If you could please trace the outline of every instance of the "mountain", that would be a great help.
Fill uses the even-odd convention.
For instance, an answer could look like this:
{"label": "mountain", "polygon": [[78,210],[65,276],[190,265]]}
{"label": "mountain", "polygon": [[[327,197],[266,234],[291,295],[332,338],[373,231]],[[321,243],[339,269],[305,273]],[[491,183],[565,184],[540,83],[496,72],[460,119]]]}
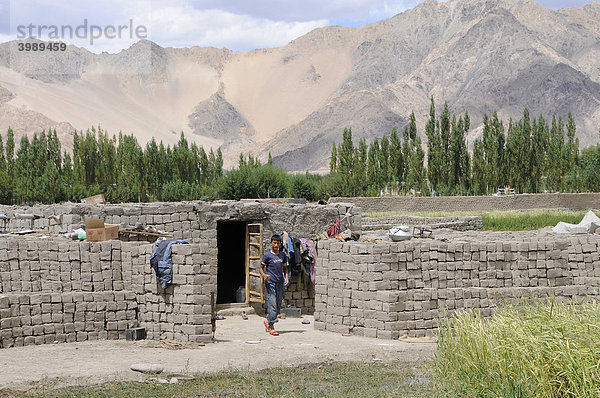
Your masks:
{"label": "mountain", "polygon": [[357,28],[333,26],[314,30],[283,47],[242,52],[211,48],[163,48],[149,41],[141,41],[117,54],[95,54],[70,45],[66,51],[49,54],[16,51],[17,42],[0,44],[0,132],[11,126],[18,135],[56,127],[66,147],[72,145],[72,131],[100,125],[111,133],[134,133],[142,145],[153,137],[173,145],[183,130],[190,140],[207,147],[222,147],[227,165],[233,165],[240,152],[251,152],[264,160],[271,151],[275,164],[292,171],[327,170],[332,142],[340,142],[343,129],[351,126],[355,140],[364,137],[370,140],[390,133],[393,127],[403,128],[413,110],[422,136],[432,95],[440,108],[446,100],[452,113],[461,114],[468,110],[471,117],[470,142],[479,134],[483,115],[497,111],[502,119],[519,119],[527,106],[532,116],[566,116],[569,111],[574,114],[582,147],[599,142],[600,116],[600,2],[555,11],[541,7],[532,0],[453,0],[446,2],[428,0],[412,9],[388,19]]}

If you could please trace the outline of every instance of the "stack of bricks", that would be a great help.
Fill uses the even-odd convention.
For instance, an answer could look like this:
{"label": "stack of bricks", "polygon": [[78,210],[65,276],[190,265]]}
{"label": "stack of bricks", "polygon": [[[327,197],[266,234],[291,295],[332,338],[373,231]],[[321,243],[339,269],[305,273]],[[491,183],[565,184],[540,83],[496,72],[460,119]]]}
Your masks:
{"label": "stack of bricks", "polygon": [[555,297],[559,300],[600,299],[600,264],[598,252],[600,240],[596,235],[570,238],[550,238],[521,242],[450,243],[437,241],[387,242],[373,244],[325,241],[320,241],[315,292],[315,325],[317,329],[388,339],[393,339],[404,335],[418,337],[434,334],[440,314],[450,315],[457,310],[476,308],[485,316],[489,316],[500,300],[517,301],[524,299]]}
{"label": "stack of bricks", "polygon": [[36,238],[0,239],[0,338],[3,347],[60,342],[123,338],[126,329],[136,325],[137,303],[131,289],[131,270],[121,266],[121,241],[87,243],[71,242],[65,239],[52,240]]}
{"label": "stack of bricks", "polygon": [[210,337],[210,292],[216,288],[216,263],[208,260],[216,257],[216,237],[209,231],[203,231],[207,235],[204,244],[174,246],[173,255],[174,285],[163,292],[157,288],[157,281],[148,260],[154,245],[134,242],[107,241],[103,242],[75,242],[62,238],[50,240],[45,238],[0,238],[0,346],[7,347],[58,342],[66,342],[101,339],[123,339],[127,329],[141,325],[150,329],[149,338],[171,338],[188,341],[207,341]]}
{"label": "stack of bricks", "polygon": [[103,339],[121,339],[125,337],[125,330],[137,324],[136,318],[137,306],[133,293],[129,291],[119,292],[86,292],[19,294],[0,295],[0,347],[7,347],[60,342],[70,342]]}
{"label": "stack of bricks", "polygon": [[197,343],[210,341],[212,333],[211,320],[211,293],[215,293],[216,300],[216,260],[211,261],[210,258],[216,258],[216,236],[204,244],[176,244],[172,246],[173,277],[171,285],[162,290],[153,270],[148,264],[148,258],[153,250],[152,245],[146,245],[142,247],[135,247],[131,249],[131,262],[135,271],[133,278],[136,283],[134,289],[138,301],[140,326],[146,328],[148,338],[155,339],[172,339],[180,341],[188,341]]}
{"label": "stack of bricks", "polygon": [[300,273],[295,275],[291,275],[290,280],[290,285],[288,289],[284,291],[283,301],[283,305],[290,307],[300,308],[303,314],[314,314],[314,286],[306,276],[303,277]]}

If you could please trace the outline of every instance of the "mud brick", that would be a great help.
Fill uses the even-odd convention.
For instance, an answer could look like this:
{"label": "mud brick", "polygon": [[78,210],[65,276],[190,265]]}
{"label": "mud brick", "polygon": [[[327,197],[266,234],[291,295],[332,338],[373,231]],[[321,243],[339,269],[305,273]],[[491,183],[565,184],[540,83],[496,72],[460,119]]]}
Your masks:
{"label": "mud brick", "polygon": [[0,296],[0,309],[9,309],[10,307],[10,300],[8,296]]}
{"label": "mud brick", "polygon": [[35,338],[32,336],[25,336],[23,340],[23,346],[35,345]]}
{"label": "mud brick", "polygon": [[377,329],[365,327],[364,329],[363,327],[364,337],[376,338],[377,336]]}

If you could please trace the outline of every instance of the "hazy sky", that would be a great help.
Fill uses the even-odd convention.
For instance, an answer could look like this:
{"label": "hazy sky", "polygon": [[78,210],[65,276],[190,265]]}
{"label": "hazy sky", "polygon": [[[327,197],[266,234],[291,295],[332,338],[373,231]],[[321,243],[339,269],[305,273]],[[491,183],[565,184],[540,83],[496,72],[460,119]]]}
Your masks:
{"label": "hazy sky", "polygon": [[[196,45],[241,50],[281,46],[298,37],[316,28],[328,25],[339,25],[356,27],[395,15],[419,4],[422,0],[294,0],[176,0],[166,1],[144,0],[71,0],[67,1],[45,0],[0,0],[0,43],[32,35],[47,40],[62,41],[84,47],[96,53],[104,51],[117,52],[142,38],[147,38],[162,46],[189,47]],[[555,9],[588,4],[591,0],[535,0],[542,6]]]}

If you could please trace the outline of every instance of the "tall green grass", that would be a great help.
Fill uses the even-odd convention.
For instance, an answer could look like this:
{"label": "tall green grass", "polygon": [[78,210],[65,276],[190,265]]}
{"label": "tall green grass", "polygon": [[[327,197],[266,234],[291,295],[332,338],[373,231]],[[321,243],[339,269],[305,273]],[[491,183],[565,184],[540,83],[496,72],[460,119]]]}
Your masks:
{"label": "tall green grass", "polygon": [[567,210],[549,210],[535,209],[537,210],[509,211],[475,212],[422,212],[407,214],[389,212],[385,213],[381,212],[367,213],[368,217],[381,217],[405,215],[427,217],[471,216],[482,216],[483,229],[493,231],[510,231],[535,230],[549,226],[554,226],[560,221],[576,224],[579,223],[587,211]]}
{"label": "tall green grass", "polygon": [[496,231],[508,231],[535,230],[549,226],[554,226],[561,221],[574,224],[579,223],[585,215],[586,211],[559,210],[530,210],[528,211],[498,211],[482,213],[483,230]]}
{"label": "tall green grass", "polygon": [[453,318],[441,324],[434,366],[441,393],[447,396],[476,397],[600,397],[600,303],[585,303],[580,305],[551,302],[547,304],[536,303],[525,306],[508,306],[486,320],[475,311],[457,313]]}

